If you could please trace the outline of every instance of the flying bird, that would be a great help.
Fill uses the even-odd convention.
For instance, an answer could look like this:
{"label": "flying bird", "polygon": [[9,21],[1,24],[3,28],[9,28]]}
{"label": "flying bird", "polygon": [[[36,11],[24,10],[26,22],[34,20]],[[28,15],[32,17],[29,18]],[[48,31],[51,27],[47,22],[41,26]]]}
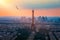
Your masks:
{"label": "flying bird", "polygon": [[18,10],[19,9],[16,5],[16,9]]}

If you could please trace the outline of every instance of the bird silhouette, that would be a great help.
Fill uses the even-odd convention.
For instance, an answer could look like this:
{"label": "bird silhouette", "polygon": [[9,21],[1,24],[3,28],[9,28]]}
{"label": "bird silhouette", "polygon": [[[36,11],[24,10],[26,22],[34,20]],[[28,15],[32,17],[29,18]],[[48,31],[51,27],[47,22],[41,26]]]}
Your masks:
{"label": "bird silhouette", "polygon": [[19,9],[16,5],[16,9],[18,10]]}

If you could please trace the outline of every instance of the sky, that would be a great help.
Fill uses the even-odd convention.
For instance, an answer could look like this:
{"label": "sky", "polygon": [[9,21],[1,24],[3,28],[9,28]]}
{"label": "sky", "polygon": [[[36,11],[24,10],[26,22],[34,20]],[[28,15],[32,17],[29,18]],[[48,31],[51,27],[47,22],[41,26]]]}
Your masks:
{"label": "sky", "polygon": [[35,16],[60,16],[60,0],[0,0],[0,16],[31,16],[32,12],[31,11],[33,8],[35,11]]}

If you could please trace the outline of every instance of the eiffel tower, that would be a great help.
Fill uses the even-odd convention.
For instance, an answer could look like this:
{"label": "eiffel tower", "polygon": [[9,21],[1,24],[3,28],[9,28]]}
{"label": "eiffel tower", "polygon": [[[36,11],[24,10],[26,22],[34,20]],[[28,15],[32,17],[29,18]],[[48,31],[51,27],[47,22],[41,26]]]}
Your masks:
{"label": "eiffel tower", "polygon": [[32,10],[32,18],[31,29],[33,31],[35,31],[34,19],[34,10]]}

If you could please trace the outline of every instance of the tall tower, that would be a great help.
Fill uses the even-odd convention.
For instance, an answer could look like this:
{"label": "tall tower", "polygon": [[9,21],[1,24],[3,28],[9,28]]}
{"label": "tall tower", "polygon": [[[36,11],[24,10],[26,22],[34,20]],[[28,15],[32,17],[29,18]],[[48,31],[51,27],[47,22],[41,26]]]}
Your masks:
{"label": "tall tower", "polygon": [[32,10],[32,21],[31,28],[33,32],[35,30],[34,23],[34,10]]}

